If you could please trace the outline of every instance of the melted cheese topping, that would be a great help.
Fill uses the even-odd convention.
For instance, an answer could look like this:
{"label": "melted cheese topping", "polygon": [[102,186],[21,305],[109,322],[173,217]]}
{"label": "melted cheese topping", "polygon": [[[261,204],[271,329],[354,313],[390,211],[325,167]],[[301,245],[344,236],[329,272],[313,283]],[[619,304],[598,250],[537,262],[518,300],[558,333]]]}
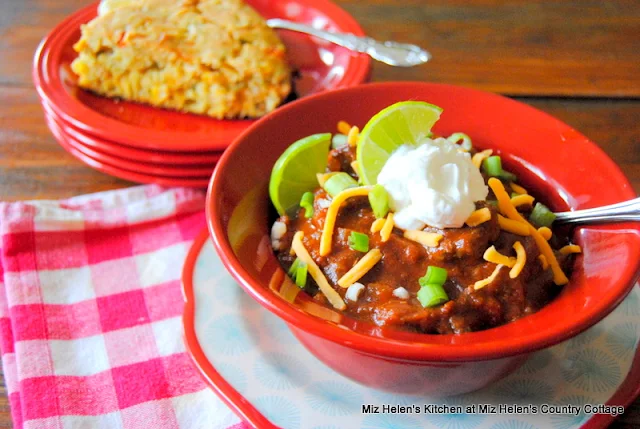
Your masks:
{"label": "melted cheese topping", "polygon": [[390,237],[393,230],[394,224],[393,213],[389,212],[386,219],[380,232],[381,237],[381,241],[384,242],[388,241]]}
{"label": "melted cheese topping", "polygon": [[529,236],[530,234],[529,228],[521,222],[516,221],[506,218],[502,215],[498,215],[498,222],[501,229],[511,233],[523,236]]}
{"label": "melted cheese topping", "polygon": [[511,202],[515,208],[516,207],[527,205],[532,205],[534,201],[535,200],[533,196],[524,194],[520,194],[522,195],[518,195],[511,198]]}
{"label": "melted cheese topping", "polygon": [[333,233],[339,209],[342,203],[344,203],[348,198],[359,196],[367,196],[372,188],[370,187],[358,187],[356,188],[350,188],[343,191],[336,195],[328,208],[322,233],[320,244],[320,250],[319,252],[321,256],[326,256],[331,252]]}
{"label": "melted cheese topping", "polygon": [[358,141],[359,135],[359,128],[356,126],[352,126],[348,133],[347,138],[347,142],[349,146],[354,147],[356,146]]}
{"label": "melted cheese topping", "polygon": [[476,153],[472,158],[472,163],[479,169],[480,169],[483,161],[487,158],[493,154],[493,150],[489,149],[488,149],[481,152]]}
{"label": "melted cheese topping", "polygon": [[302,238],[305,234],[301,231],[298,231],[294,236],[292,244],[292,248],[299,260],[307,264],[309,274],[310,274],[317,284],[320,290],[334,307],[339,310],[343,310],[346,308],[346,304],[335,289],[333,289],[318,266],[312,258],[302,242]]}
{"label": "melted cheese topping", "polygon": [[577,245],[567,245],[558,250],[560,253],[564,255],[573,254],[577,254],[582,253],[581,247]]}
{"label": "melted cheese topping", "polygon": [[536,242],[540,251],[546,258],[552,270],[554,279],[554,283],[557,285],[563,285],[568,283],[570,281],[568,279],[562,270],[549,244],[542,236],[533,226],[529,225],[531,234]]}
{"label": "melted cheese topping", "polygon": [[338,285],[344,288],[347,288],[364,276],[374,266],[379,262],[382,257],[382,254],[379,249],[372,249],[362,258],[345,274],[338,280]]}
{"label": "melted cheese topping", "polygon": [[465,222],[469,227],[475,227],[491,219],[491,212],[486,206],[485,208],[479,209],[474,211]]}
{"label": "melted cheese topping", "polygon": [[439,243],[443,238],[442,234],[433,233],[425,231],[413,230],[404,231],[404,237],[410,240],[414,241],[427,247],[438,247]]}
{"label": "melted cheese topping", "polygon": [[510,268],[516,264],[516,258],[506,256],[498,252],[493,245],[487,249],[483,255],[483,259],[489,262],[494,263],[498,265],[504,265]]}
{"label": "melted cheese topping", "polygon": [[549,244],[542,236],[535,227],[525,220],[522,216],[511,203],[511,201],[504,188],[504,186],[497,178],[490,178],[488,182],[498,201],[500,211],[507,217],[515,221],[521,222],[526,225],[535,241],[540,251],[546,258],[553,272],[554,282],[557,285],[563,285],[568,283],[568,279],[562,270]]}
{"label": "melted cheese topping", "polygon": [[552,232],[550,228],[546,227],[540,227],[539,229],[538,227],[538,232],[542,235],[544,239],[548,241],[550,240],[552,236]]}
{"label": "melted cheese topping", "polygon": [[376,233],[380,231],[383,227],[386,221],[386,218],[379,218],[374,221],[371,226],[371,233]]}
{"label": "melted cheese topping", "polygon": [[517,255],[516,262],[510,271],[509,275],[511,279],[517,278],[520,274],[526,263],[526,253],[524,248],[522,244],[518,241],[514,243],[513,247]]}
{"label": "melted cheese topping", "polygon": [[344,135],[348,135],[349,132],[352,126],[345,121],[339,121],[337,125],[338,132]]}
{"label": "melted cheese topping", "polygon": [[543,269],[544,270],[546,271],[549,267],[548,261],[544,255],[540,254],[538,257]]}
{"label": "melted cheese topping", "polygon": [[359,163],[357,160],[352,162],[351,163],[350,165],[352,169],[360,178],[359,166]]}
{"label": "melted cheese topping", "polygon": [[528,194],[527,190],[521,186],[518,185],[514,183],[511,183],[510,186],[513,191],[514,192],[518,194]]}
{"label": "melted cheese topping", "polygon": [[488,277],[479,281],[475,282],[473,286],[475,290],[479,290],[486,286],[490,284],[495,280],[498,275],[500,270],[504,265],[498,264],[500,265],[497,265],[492,274]]}

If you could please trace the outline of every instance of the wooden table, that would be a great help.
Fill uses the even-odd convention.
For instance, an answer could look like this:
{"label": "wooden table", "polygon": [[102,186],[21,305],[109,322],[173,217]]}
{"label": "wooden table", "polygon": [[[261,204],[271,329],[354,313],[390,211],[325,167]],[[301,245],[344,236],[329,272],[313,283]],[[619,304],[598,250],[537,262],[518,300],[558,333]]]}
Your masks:
{"label": "wooden table", "polygon": [[[640,5],[637,0],[587,0],[579,1],[525,0],[338,0],[339,4],[352,14],[372,37],[418,43],[432,51],[433,61],[426,65],[410,69],[401,69],[375,64],[372,76],[374,81],[411,80],[453,83],[506,94],[545,111],[571,125],[599,144],[620,166],[632,183],[636,193],[640,191]],[[58,198],[129,186],[133,184],[92,170],[70,156],[59,146],[46,128],[30,74],[32,56],[40,39],[65,16],[89,2],[74,0],[0,0],[0,200]],[[640,427],[640,401],[636,401],[612,426],[618,428]],[[0,387],[0,427],[11,427],[11,420],[4,387]]]}

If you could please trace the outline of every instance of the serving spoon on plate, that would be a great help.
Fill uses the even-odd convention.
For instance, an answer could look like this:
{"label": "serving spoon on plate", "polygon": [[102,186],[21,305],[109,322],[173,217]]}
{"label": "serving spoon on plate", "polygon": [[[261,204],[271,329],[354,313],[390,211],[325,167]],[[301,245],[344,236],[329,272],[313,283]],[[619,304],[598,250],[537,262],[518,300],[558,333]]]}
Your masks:
{"label": "serving spoon on plate", "polygon": [[610,205],[595,208],[566,212],[556,213],[556,218],[553,224],[583,224],[587,223],[592,224],[613,223],[627,221],[640,221],[640,197],[627,201]]}
{"label": "serving spoon on plate", "polygon": [[410,67],[425,63],[431,59],[431,54],[418,46],[410,44],[401,43],[390,41],[380,42],[368,37],[362,37],[346,33],[336,33],[318,29],[311,26],[277,18],[266,20],[268,26],[274,29],[283,29],[308,34],[346,48],[353,51],[367,54],[376,60],[392,66],[405,67]]}

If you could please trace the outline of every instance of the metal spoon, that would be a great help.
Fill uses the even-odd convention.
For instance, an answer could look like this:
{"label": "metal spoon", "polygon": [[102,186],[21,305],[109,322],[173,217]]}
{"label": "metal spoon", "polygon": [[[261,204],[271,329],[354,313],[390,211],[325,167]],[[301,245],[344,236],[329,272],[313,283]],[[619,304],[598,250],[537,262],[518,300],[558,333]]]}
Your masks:
{"label": "metal spoon", "polygon": [[640,221],[640,198],[636,198],[631,200],[619,203],[590,209],[580,210],[569,212],[556,213],[557,219],[553,222],[556,224],[578,224],[589,223],[593,224],[621,222],[626,221]]}
{"label": "metal spoon", "polygon": [[272,28],[289,30],[308,34],[357,52],[365,53],[377,60],[392,66],[409,67],[425,63],[431,59],[430,53],[415,45],[395,42],[392,41],[380,42],[368,37],[361,37],[345,33],[336,33],[317,29],[310,26],[281,19],[274,18],[267,20],[267,25]]}

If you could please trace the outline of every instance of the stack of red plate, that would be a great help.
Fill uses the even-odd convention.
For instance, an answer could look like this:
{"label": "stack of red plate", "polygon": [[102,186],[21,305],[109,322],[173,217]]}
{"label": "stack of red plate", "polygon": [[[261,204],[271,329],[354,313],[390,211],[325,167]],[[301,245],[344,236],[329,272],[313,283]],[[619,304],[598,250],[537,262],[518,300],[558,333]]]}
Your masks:
{"label": "stack of red plate", "polygon": [[[89,166],[108,174],[135,182],[177,186],[205,187],[217,161],[226,147],[255,120],[220,120],[101,97],[77,87],[70,65],[76,56],[73,45],[80,37],[80,26],[97,16],[97,3],[73,14],[58,25],[41,43],[34,60],[33,78],[44,109],[46,122],[59,144],[71,154]],[[280,32],[281,37],[288,49],[289,60],[298,75],[295,79],[296,96],[301,97],[324,91],[357,85],[369,78],[370,58],[360,54],[356,55],[342,48],[298,33]],[[245,0],[266,18],[278,17],[312,25],[328,30],[364,35],[357,22],[343,10],[327,0]]]}

